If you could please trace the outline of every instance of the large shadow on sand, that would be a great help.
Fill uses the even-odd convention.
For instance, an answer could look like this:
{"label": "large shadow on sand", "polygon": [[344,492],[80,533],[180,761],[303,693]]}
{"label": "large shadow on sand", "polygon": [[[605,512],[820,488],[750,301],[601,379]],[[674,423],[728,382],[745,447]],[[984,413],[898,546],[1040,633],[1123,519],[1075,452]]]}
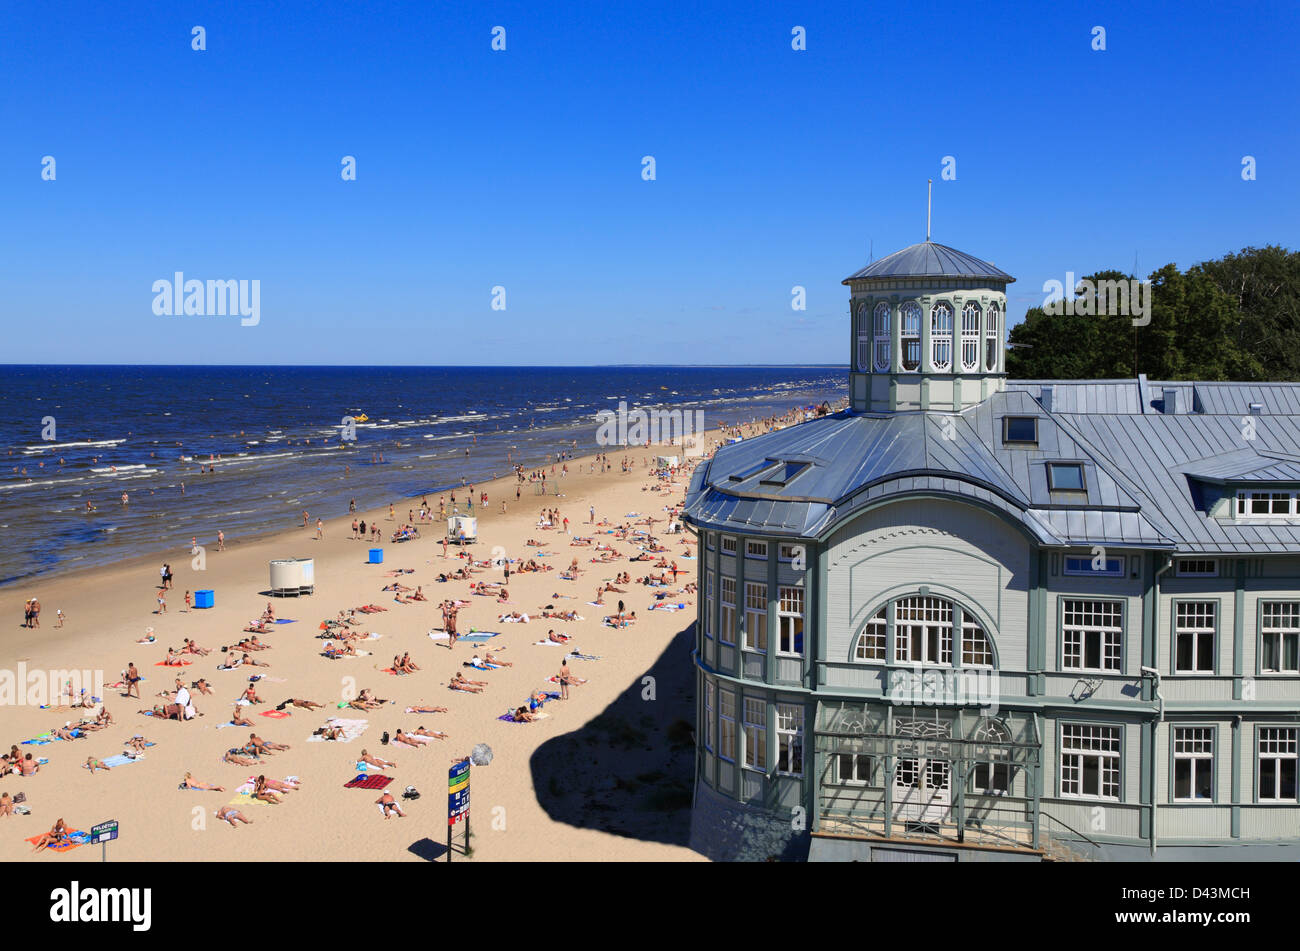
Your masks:
{"label": "large shadow on sand", "polygon": [[[694,623],[677,633],[663,653],[601,713],[577,729],[544,742],[532,756],[530,766],[539,803],[552,819],[577,827],[589,828],[637,839],[683,846],[688,845],[694,764],[695,677],[691,654],[694,644]],[[571,660],[569,665],[577,677],[600,677],[601,661]],[[654,678],[655,699],[644,699],[644,675]],[[637,636],[633,628],[625,636]]]}

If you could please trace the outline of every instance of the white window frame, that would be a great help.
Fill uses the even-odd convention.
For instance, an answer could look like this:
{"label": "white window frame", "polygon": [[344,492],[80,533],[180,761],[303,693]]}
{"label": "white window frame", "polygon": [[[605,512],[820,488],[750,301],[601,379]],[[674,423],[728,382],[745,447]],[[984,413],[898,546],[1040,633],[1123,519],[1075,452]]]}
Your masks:
{"label": "white window frame", "polygon": [[997,370],[999,360],[998,355],[1000,348],[999,325],[1001,310],[997,303],[993,303],[988,308],[985,315],[985,372],[993,372]]}
{"label": "white window frame", "polygon": [[[720,610],[718,639],[721,644],[734,646],[736,642],[736,579],[725,575],[720,578],[719,587],[719,598]],[[728,589],[730,589],[731,599],[728,601]]]}
{"label": "white window frame", "polygon": [[[776,774],[786,776],[802,776],[804,759],[804,708],[801,704],[777,702],[776,707],[776,723],[777,753]],[[790,764],[797,758],[797,767],[791,769]],[[786,768],[782,768],[783,758],[787,764]]]}
{"label": "white window frame", "polygon": [[[1260,620],[1259,671],[1265,674],[1300,674],[1300,601],[1274,600],[1261,600],[1257,608]],[[1275,640],[1277,645],[1273,648],[1273,655],[1279,662],[1277,666],[1266,666],[1265,660],[1266,652],[1264,646],[1266,639]],[[1288,641],[1292,641],[1294,645],[1290,653],[1293,661],[1293,666],[1280,666],[1286,663],[1286,646]]]}
{"label": "white window frame", "polygon": [[1296,492],[1277,490],[1237,490],[1236,517],[1240,519],[1265,519],[1292,518],[1297,517]]}
{"label": "white window frame", "polygon": [[994,657],[991,640],[982,626],[970,613],[963,611],[961,646],[962,667],[991,668],[994,664]]}
{"label": "white window frame", "polygon": [[724,554],[735,554],[737,550],[737,537],[724,535],[721,538],[721,549]]}
{"label": "white window frame", "polygon": [[[778,587],[778,635],[777,652],[778,656],[800,657],[804,656],[804,650],[795,650],[796,636],[802,643],[804,632],[805,590],[802,586],[784,585]],[[790,645],[788,650],[784,645],[787,641]]]}
{"label": "white window frame", "polygon": [[936,372],[948,372],[952,369],[953,357],[954,308],[949,302],[940,300],[934,303],[931,308],[930,319],[930,362],[932,370]]}
{"label": "white window frame", "polygon": [[[1173,605],[1174,625],[1172,668],[1175,674],[1199,675],[1204,676],[1213,675],[1218,669],[1218,640],[1219,614],[1217,601],[1177,600]],[[1192,648],[1193,667],[1187,668],[1179,666],[1180,649],[1184,640],[1190,640]],[[1203,641],[1208,638],[1210,642],[1211,665],[1209,669],[1199,667]],[[1208,616],[1209,624],[1203,623]]]}
{"label": "white window frame", "polygon": [[[1175,573],[1177,577],[1219,577],[1219,562],[1215,559],[1193,558],[1180,558],[1176,560]],[[1208,570],[1203,566],[1209,565]]]}
{"label": "white window frame", "polygon": [[[1120,601],[1093,599],[1063,598],[1061,608],[1061,670],[1066,671],[1109,673],[1121,673],[1123,669],[1124,603]],[[1096,666],[1088,664],[1090,641],[1095,641],[1095,652],[1099,662]]]}
{"label": "white window frame", "polygon": [[888,657],[887,650],[887,609],[883,606],[867,623],[860,634],[854,648],[854,660],[858,662],[873,663],[885,663]]}
{"label": "white window frame", "polygon": [[796,559],[796,552],[802,550],[802,557],[805,563],[807,558],[807,549],[806,545],[799,543],[781,543],[778,547],[778,560],[781,562],[794,562]]}
{"label": "white window frame", "polygon": [[[1173,752],[1171,797],[1174,802],[1212,803],[1215,799],[1215,729],[1210,726],[1185,725],[1173,727]],[[1189,793],[1185,795],[1178,795],[1179,774],[1182,764],[1187,764]],[[1203,779],[1202,772],[1207,773],[1210,791],[1208,796],[1197,796],[1198,778]]]}
{"label": "white window frame", "polygon": [[767,704],[762,698],[744,697],[742,710],[743,718],[741,726],[742,754],[742,764],[743,768],[765,773],[767,772]]}
{"label": "white window frame", "polygon": [[[902,372],[920,372],[922,368],[923,355],[921,348],[921,322],[924,315],[920,304],[914,300],[904,301],[900,308],[900,330],[901,368]],[[914,345],[915,361],[909,361],[909,353]]]}
{"label": "white window frame", "polygon": [[714,626],[715,580],[716,572],[712,569],[707,569],[705,573],[705,621],[704,625],[706,638],[712,639],[715,633]]}
{"label": "white window frame", "polygon": [[746,544],[745,557],[757,560],[766,560],[768,556],[768,543],[765,541],[753,540],[747,540]]}
{"label": "white window frame", "polygon": [[979,303],[971,299],[963,305],[961,315],[961,368],[963,372],[976,372],[980,369],[981,325],[982,312]]}
{"label": "white window frame", "polygon": [[1125,559],[1121,557],[1105,557],[1104,562],[1104,569],[1096,570],[1091,566],[1094,560],[1093,556],[1083,555],[1064,555],[1062,565],[1063,575],[1090,577],[1116,577],[1121,578],[1125,576]]}
{"label": "white window frame", "polygon": [[[831,754],[832,768],[832,785],[865,786],[870,785],[875,773],[875,758],[871,754],[848,752],[838,752]],[[851,757],[853,775],[850,779],[844,776],[841,768],[843,763],[841,757]],[[866,777],[861,779],[863,771],[864,761]]]}
{"label": "white window frame", "polygon": [[[953,603],[945,599],[920,595],[898,599],[894,603],[895,663],[952,667],[955,637]],[[915,640],[907,630],[919,627],[919,641]],[[920,651],[912,650],[919,643]]]}
{"label": "white window frame", "polygon": [[892,304],[881,300],[874,308],[874,370],[879,371],[886,371],[890,369],[891,363],[892,339],[891,333],[892,311]]}
{"label": "white window frame", "polygon": [[[1122,793],[1122,754],[1123,732],[1121,726],[1083,723],[1062,723],[1060,731],[1059,774],[1060,796],[1064,798],[1119,801]],[[1094,771],[1097,781],[1097,792],[1089,792],[1084,787],[1088,760],[1096,760]]]}
{"label": "white window frame", "polygon": [[733,689],[719,686],[718,690],[719,696],[719,739],[718,754],[721,759],[734,763],[736,759],[737,728],[736,711],[736,694]]}
{"label": "white window frame", "polygon": [[872,342],[870,325],[871,315],[866,302],[860,302],[857,310],[856,333],[857,348],[856,353],[856,370],[866,373],[871,367],[871,346]]}
{"label": "white window frame", "polygon": [[767,617],[768,587],[766,583],[746,580],[744,584],[744,612],[743,649],[755,653],[767,653]]}
{"label": "white window frame", "polygon": [[[1282,763],[1291,762],[1292,786],[1300,794],[1300,763],[1298,759],[1297,728],[1284,726],[1262,726],[1257,726],[1256,741],[1256,802],[1297,802],[1297,796],[1283,797]],[[1266,796],[1264,769],[1264,760],[1271,760],[1274,764],[1271,788]]]}

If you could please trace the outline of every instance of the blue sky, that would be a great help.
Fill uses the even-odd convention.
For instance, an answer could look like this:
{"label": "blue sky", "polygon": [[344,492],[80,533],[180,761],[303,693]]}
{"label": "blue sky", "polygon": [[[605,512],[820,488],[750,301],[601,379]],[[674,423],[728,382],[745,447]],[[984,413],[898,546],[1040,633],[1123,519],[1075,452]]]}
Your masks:
{"label": "blue sky", "polygon": [[[6,362],[392,364],[823,363],[847,361],[847,275],[877,257],[924,238],[926,178],[935,178],[933,239],[990,260],[1013,274],[1011,320],[1042,300],[1042,281],[1104,268],[1183,266],[1252,244],[1300,247],[1300,64],[1295,4],[1242,5],[742,3],[429,3],[10,3],[0,38],[0,306]],[[188,278],[260,280],[260,324],[242,328],[237,318],[155,316],[152,283],[180,271]],[[356,156],[357,181],[340,179],[342,156]],[[807,310],[791,310],[792,286],[807,287]],[[1244,155],[1256,157],[1257,180],[1241,180]],[[193,26],[206,28],[206,51],[191,50]],[[642,180],[642,156],[655,156],[656,181]],[[956,181],[941,180],[943,156],[956,158]],[[791,50],[793,27],[806,28],[807,50]],[[506,51],[490,49],[496,25],[506,27]],[[55,157],[56,180],[41,180],[43,156]],[[1095,25],[1106,28],[1106,51],[1091,49]],[[495,285],[506,288],[506,310],[490,308]]]}

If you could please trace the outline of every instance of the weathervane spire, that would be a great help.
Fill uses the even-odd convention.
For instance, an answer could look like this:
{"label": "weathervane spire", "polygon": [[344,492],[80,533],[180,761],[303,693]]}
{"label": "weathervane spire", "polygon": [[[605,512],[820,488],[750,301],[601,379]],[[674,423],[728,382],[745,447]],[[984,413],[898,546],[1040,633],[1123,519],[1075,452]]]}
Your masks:
{"label": "weathervane spire", "polygon": [[931,235],[931,220],[932,198],[932,179],[929,179],[927,190],[927,217],[926,240],[929,243]]}

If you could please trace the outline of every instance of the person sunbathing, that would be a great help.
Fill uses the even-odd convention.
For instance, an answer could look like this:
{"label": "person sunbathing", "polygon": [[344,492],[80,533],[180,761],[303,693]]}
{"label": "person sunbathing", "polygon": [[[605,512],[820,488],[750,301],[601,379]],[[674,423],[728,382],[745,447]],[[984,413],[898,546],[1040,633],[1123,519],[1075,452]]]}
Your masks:
{"label": "person sunbathing", "polygon": [[257,636],[244,639],[235,645],[238,649],[258,651],[262,650],[271,649],[269,645],[262,644]]}
{"label": "person sunbathing", "polygon": [[242,699],[247,703],[252,704],[259,704],[263,702],[261,698],[257,694],[253,683],[249,683],[242,695]]}
{"label": "person sunbathing", "polygon": [[185,639],[184,644],[186,645],[182,648],[181,653],[186,653],[205,656],[211,653],[210,649],[203,648],[197,645],[195,641],[191,639]]}
{"label": "person sunbathing", "polygon": [[171,703],[164,705],[155,705],[152,709],[148,710],[141,709],[136,713],[166,719],[182,719],[181,709],[178,704]]}
{"label": "person sunbathing", "polygon": [[89,768],[92,775],[97,769],[110,770],[112,769],[106,765],[100,760],[92,756],[88,757],[85,766]]}
{"label": "person sunbathing", "polygon": [[415,593],[412,595],[411,600],[420,601],[427,601],[427,597],[422,594],[422,587],[417,586]]}
{"label": "person sunbathing", "polygon": [[414,705],[408,706],[404,712],[415,714],[440,713],[444,713],[448,712],[446,707],[425,704],[421,702]]}
{"label": "person sunbathing", "polygon": [[254,788],[251,794],[252,798],[271,804],[281,804],[281,800],[278,794],[268,788],[266,779],[264,775],[259,775],[255,781]]}
{"label": "person sunbathing", "polygon": [[231,827],[236,827],[238,822],[242,822],[246,824],[251,824],[253,820],[247,819],[241,812],[230,805],[223,805],[216,810],[215,817],[220,820],[228,822]]}
{"label": "person sunbathing", "polygon": [[334,741],[341,740],[344,736],[344,730],[338,726],[327,725],[317,729],[313,734],[319,736],[323,739],[321,740]]}
{"label": "person sunbathing", "polygon": [[185,661],[170,647],[167,648],[167,654],[163,663],[167,666],[181,666],[185,665]]}
{"label": "person sunbathing", "polygon": [[397,765],[395,761],[389,761],[379,758],[371,756],[364,748],[357,760],[367,764],[381,769],[392,768],[396,768]]}
{"label": "person sunbathing", "polygon": [[399,728],[392,738],[392,743],[400,743],[412,747],[418,748],[423,744],[412,739]]}
{"label": "person sunbathing", "polygon": [[282,781],[270,778],[267,778],[263,781],[266,788],[279,792],[287,792],[296,791],[301,788],[301,781],[295,779]]}
{"label": "person sunbathing", "polygon": [[240,661],[241,665],[247,665],[270,668],[269,664],[252,659],[248,653],[244,653],[241,657]]}
{"label": "person sunbathing", "polygon": [[292,748],[288,745],[272,742],[264,741],[254,733],[250,733],[250,744],[254,746],[259,754],[272,751],[285,751]]}
{"label": "person sunbathing", "polygon": [[329,657],[350,656],[358,656],[357,652],[354,646],[350,643],[336,644],[332,642],[327,642],[324,647],[324,654]]}
{"label": "person sunbathing", "polygon": [[485,653],[484,659],[487,663],[503,667],[511,667],[513,666],[512,662],[508,662],[497,658],[491,651]]}
{"label": "person sunbathing", "polygon": [[266,621],[262,619],[249,621],[249,625],[242,630],[248,633],[264,633],[268,631]]}
{"label": "person sunbathing", "polygon": [[512,719],[516,722],[531,722],[536,720],[537,716],[533,713],[525,706],[521,706],[516,709],[512,715]]}
{"label": "person sunbathing", "polygon": [[422,669],[411,660],[409,652],[405,652],[400,659],[400,667],[404,672],[409,673]]}
{"label": "person sunbathing", "polygon": [[468,680],[458,671],[451,679],[448,685],[450,689],[468,692],[481,693],[484,684]]}
{"label": "person sunbathing", "polygon": [[389,670],[396,675],[404,674],[408,672],[401,667],[401,655],[395,655],[391,664]]}
{"label": "person sunbathing", "polygon": [[66,721],[63,727],[57,727],[52,731],[55,736],[62,740],[69,741],[83,737],[79,737],[72,732],[71,721]]}
{"label": "person sunbathing", "polygon": [[221,669],[236,669],[241,663],[238,653],[230,650]]}
{"label": "person sunbathing", "polygon": [[32,753],[27,753],[20,762],[19,769],[20,776],[29,777],[39,772],[40,764],[35,761]]}
{"label": "person sunbathing", "polygon": [[325,707],[325,705],[304,699],[291,698],[276,706],[275,710],[282,711],[288,706],[291,705],[297,708],[302,708],[310,710],[321,709]]}
{"label": "person sunbathing", "polygon": [[190,772],[186,772],[184,777],[179,787],[183,789],[205,791],[216,791],[225,792],[224,787],[211,784],[195,780]]}
{"label": "person sunbathing", "polygon": [[500,615],[498,621],[503,623],[518,622],[527,623],[527,616],[518,612],[508,612],[510,613]]}
{"label": "person sunbathing", "polygon": [[42,834],[37,840],[32,851],[34,853],[38,852],[45,848],[59,845],[67,838],[68,832],[64,819],[60,817],[49,832]]}
{"label": "person sunbathing", "polygon": [[133,751],[137,753],[143,753],[145,749],[149,746],[149,742],[140,734],[136,734],[127,741],[127,746]]}
{"label": "person sunbathing", "polygon": [[0,794],[0,817],[5,816],[11,816],[15,813],[13,811],[14,803],[9,793],[5,791]]}
{"label": "person sunbathing", "polygon": [[241,705],[236,701],[230,723],[236,726],[246,726],[250,727],[255,725],[252,721],[242,717],[241,712]]}
{"label": "person sunbathing", "polygon": [[373,698],[371,688],[363,688],[356,699],[351,701],[349,705],[354,706],[359,709],[369,710],[374,709],[387,703],[388,701],[384,699]]}
{"label": "person sunbathing", "polygon": [[559,644],[564,644],[571,640],[573,636],[566,633],[557,634],[552,630],[548,632],[547,639],[551,642]]}
{"label": "person sunbathing", "polygon": [[387,820],[393,813],[400,817],[406,817],[400,808],[393,796],[388,792],[384,792],[375,802],[381,806],[384,819]]}
{"label": "person sunbathing", "polygon": [[448,734],[440,731],[433,731],[427,730],[422,724],[413,731],[412,736],[419,736],[431,738],[442,739],[448,738]]}

